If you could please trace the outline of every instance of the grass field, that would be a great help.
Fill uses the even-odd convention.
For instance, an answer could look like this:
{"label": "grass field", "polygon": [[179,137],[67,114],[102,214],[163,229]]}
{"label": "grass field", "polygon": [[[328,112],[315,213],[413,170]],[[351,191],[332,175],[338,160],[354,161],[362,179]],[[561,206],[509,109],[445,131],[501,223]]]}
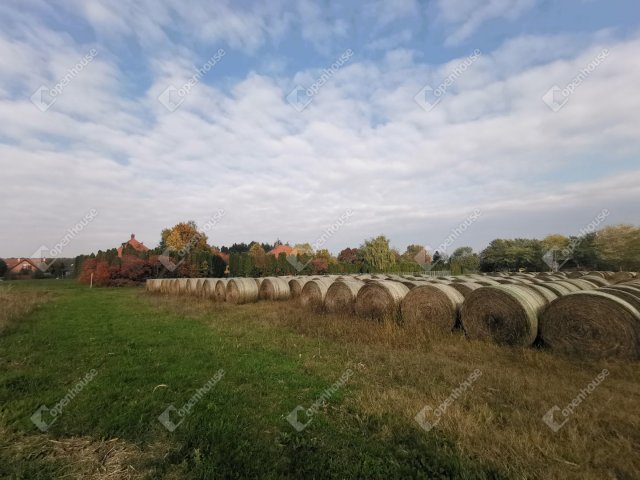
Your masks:
{"label": "grass field", "polygon": [[[640,479],[640,369],[637,363],[612,362],[580,363],[539,350],[502,348],[471,342],[459,336],[435,339],[394,325],[308,313],[287,302],[233,306],[194,299],[153,296],[137,288],[91,289],[68,281],[27,281],[0,285],[0,437],[0,478],[173,478],[177,479],[242,478],[525,478]],[[605,369],[610,374],[580,399],[566,419],[556,412],[557,432],[542,419],[555,404],[563,409]],[[51,408],[67,396],[68,402],[54,420],[50,412],[41,413],[46,431],[39,430],[30,418],[43,405]],[[178,426],[171,432],[157,419],[171,404],[178,410],[192,399],[190,412],[180,419],[175,410],[169,418]],[[309,408],[318,398],[318,412],[309,418],[303,410],[297,418],[307,427],[298,432],[286,418],[299,405]],[[440,417],[427,409],[422,426],[413,418],[427,406],[447,405]],[[96,374],[71,395],[67,393],[92,371]],[[331,388],[347,372],[353,373],[344,384]],[[214,386],[211,380],[222,369],[223,375]]]}

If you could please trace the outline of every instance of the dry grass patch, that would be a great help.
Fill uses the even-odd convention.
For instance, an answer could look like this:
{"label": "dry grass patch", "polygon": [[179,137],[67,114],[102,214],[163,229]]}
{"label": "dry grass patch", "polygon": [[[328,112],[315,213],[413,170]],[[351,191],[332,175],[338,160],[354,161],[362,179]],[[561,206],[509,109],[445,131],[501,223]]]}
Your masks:
{"label": "dry grass patch", "polygon": [[[345,364],[362,366],[348,384],[353,393],[345,400],[348,406],[363,414],[405,423],[415,428],[415,435],[427,435],[413,418],[426,405],[436,409],[477,369],[482,375],[452,401],[433,430],[452,438],[463,455],[496,466],[514,478],[636,479],[640,477],[640,376],[638,362],[604,361],[583,362],[532,348],[499,346],[478,341],[470,341],[460,334],[430,336],[424,331],[402,327],[393,322],[369,321],[350,316],[316,314],[302,309],[294,302],[264,302],[240,307],[185,299],[157,297],[151,300],[188,316],[196,316],[236,332],[260,330],[263,345],[286,348],[275,327],[283,327],[306,338],[318,341],[318,356],[307,363],[311,369],[324,359],[340,359]],[[543,415],[555,405],[563,409],[585,389],[604,368],[610,372],[604,381],[585,397],[556,433],[543,420]],[[556,414],[559,423],[564,418]]]}
{"label": "dry grass patch", "polygon": [[48,294],[26,291],[18,291],[11,285],[2,285],[0,288],[0,335],[17,321],[27,315],[32,311],[40,304],[48,300],[49,296]]}

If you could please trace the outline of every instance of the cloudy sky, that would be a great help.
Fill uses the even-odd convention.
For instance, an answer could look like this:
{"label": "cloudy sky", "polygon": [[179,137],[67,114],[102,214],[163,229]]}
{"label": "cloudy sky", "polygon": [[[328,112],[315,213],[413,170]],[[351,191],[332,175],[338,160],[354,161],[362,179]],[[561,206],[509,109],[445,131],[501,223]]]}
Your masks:
{"label": "cloudy sky", "polygon": [[0,6],[0,256],[29,256],[43,246],[52,248],[94,208],[96,214],[65,247],[63,257],[114,247],[134,233],[150,247],[158,244],[161,229],[191,218],[202,226],[222,208],[226,214],[207,233],[215,246],[244,241],[316,242],[331,225],[345,223],[324,244],[334,252],[364,239],[384,232],[401,251],[408,243],[466,245],[482,249],[492,238],[540,237],[556,232],[575,235],[606,208],[606,223],[640,223],[640,61],[640,25],[636,2],[613,0],[404,0],[363,2],[330,0],[209,1],[185,0],[3,0]]}

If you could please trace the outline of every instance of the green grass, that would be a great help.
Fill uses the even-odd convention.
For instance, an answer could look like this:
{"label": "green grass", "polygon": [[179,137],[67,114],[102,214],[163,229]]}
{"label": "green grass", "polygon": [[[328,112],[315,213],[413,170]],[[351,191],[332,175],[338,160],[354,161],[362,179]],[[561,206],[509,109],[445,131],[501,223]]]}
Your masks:
{"label": "green grass", "polygon": [[[78,467],[72,458],[53,454],[50,445],[89,438],[93,443],[117,438],[137,454],[125,458],[142,477],[157,478],[506,478],[506,474],[491,462],[463,453],[449,434],[435,429],[426,433],[417,428],[412,418],[393,410],[373,412],[358,403],[363,388],[362,381],[349,382],[330,399],[303,432],[296,432],[284,417],[298,404],[308,407],[350,367],[357,377],[362,368],[356,357],[329,338],[297,331],[285,322],[261,318],[262,312],[279,315],[269,304],[232,308],[213,306],[191,311],[187,301],[176,308],[151,298],[139,289],[90,289],[68,281],[15,282],[15,290],[48,294],[51,298],[0,336],[0,419],[3,436],[0,442],[0,478],[59,478],[65,474],[78,475]],[[96,369],[98,374],[69,404],[47,433],[41,433],[29,419],[40,405],[54,406],[90,369]],[[173,433],[166,430],[156,418],[171,404],[179,408],[220,369],[224,369],[225,377],[205,395]],[[82,469],[81,476],[101,479],[97,472]]]}

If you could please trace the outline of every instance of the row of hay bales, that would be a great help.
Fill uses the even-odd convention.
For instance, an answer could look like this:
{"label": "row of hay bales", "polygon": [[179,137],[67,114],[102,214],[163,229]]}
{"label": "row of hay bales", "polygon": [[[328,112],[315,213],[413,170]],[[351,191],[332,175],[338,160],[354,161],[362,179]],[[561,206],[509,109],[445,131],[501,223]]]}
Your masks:
{"label": "row of hay bales", "polygon": [[305,308],[373,319],[392,318],[410,328],[421,328],[434,335],[460,330],[469,338],[490,341],[503,345],[528,346],[539,343],[559,352],[591,358],[614,357],[640,359],[640,281],[633,272],[573,272],[557,273],[475,274],[451,277],[438,277],[395,275],[319,276],[215,279],[176,279],[148,280],[147,290],[171,294],[201,296],[215,300],[238,304],[255,302],[259,300],[295,300]]}

